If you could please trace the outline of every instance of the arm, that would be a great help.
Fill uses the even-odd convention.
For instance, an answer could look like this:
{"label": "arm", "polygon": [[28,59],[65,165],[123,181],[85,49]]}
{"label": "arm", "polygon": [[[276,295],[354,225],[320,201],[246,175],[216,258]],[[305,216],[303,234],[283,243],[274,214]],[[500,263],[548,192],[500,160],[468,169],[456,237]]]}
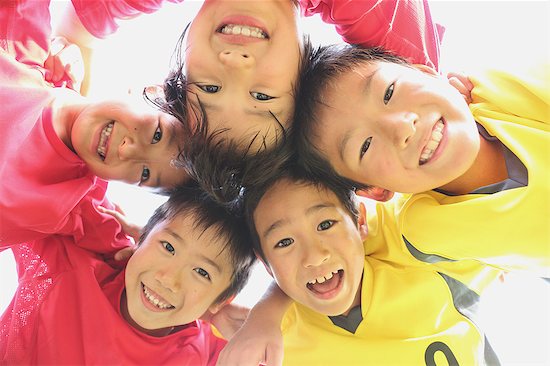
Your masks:
{"label": "arm", "polygon": [[104,38],[115,32],[119,26],[117,22],[124,19],[132,19],[144,13],[152,13],[160,9],[166,1],[173,2],[180,2],[184,0],[96,0],[92,1],[86,0],[71,0],[72,4],[68,2],[63,10],[62,16],[59,22],[54,28],[53,35],[63,37],[69,42],[75,44],[80,48],[84,62],[84,78],[81,89],[81,93],[85,96],[88,90],[91,78],[91,63],[93,55],[93,49],[97,40]]}
{"label": "arm", "polygon": [[346,43],[361,45],[365,47],[382,47],[407,59],[412,63],[423,64],[439,70],[440,44],[444,28],[433,23],[427,0],[369,0],[353,1],[331,0],[299,0],[303,15],[308,16],[319,13],[325,23],[336,25],[336,29]]}
{"label": "arm", "polygon": [[282,335],[280,329],[280,325],[283,317],[291,303],[291,299],[286,296],[279,288],[274,281],[264,295],[259,301],[251,310],[247,319],[240,330],[239,329],[222,351],[218,359],[217,366],[230,365],[245,365],[256,366],[260,363],[270,366],[275,365],[282,365],[283,353]]}

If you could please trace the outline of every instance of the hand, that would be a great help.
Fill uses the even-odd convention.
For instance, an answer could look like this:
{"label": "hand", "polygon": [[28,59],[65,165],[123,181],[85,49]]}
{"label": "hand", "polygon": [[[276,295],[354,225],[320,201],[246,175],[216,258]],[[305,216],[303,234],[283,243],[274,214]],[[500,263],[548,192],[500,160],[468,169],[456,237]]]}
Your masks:
{"label": "hand", "polygon": [[57,87],[67,87],[79,92],[84,78],[85,71],[83,57],[80,48],[75,44],[70,43],[63,37],[56,37],[51,40],[50,53],[44,64],[46,71],[45,76],[45,80]]}
{"label": "hand", "polygon": [[223,305],[217,312],[213,313],[209,311],[204,314],[201,319],[210,323],[215,326],[225,339],[230,339],[244,323],[249,313],[250,309],[243,306],[232,304]]}
{"label": "hand", "polygon": [[123,230],[129,237],[133,239],[134,243],[138,243],[141,233],[141,227],[128,221],[124,212],[117,204],[114,204],[116,210],[108,209],[102,206],[97,207],[100,212],[113,216],[120,224]]}
{"label": "hand", "polygon": [[217,361],[217,366],[257,366],[260,364],[270,366],[281,366],[283,358],[283,339],[279,324],[271,326],[259,319],[255,322],[249,318],[237,332],[233,336],[222,350]]}
{"label": "hand", "polygon": [[473,90],[473,85],[469,79],[465,74],[456,72],[448,72],[447,76],[449,83],[454,87],[461,93],[468,104],[472,102],[471,93],[472,88]]}

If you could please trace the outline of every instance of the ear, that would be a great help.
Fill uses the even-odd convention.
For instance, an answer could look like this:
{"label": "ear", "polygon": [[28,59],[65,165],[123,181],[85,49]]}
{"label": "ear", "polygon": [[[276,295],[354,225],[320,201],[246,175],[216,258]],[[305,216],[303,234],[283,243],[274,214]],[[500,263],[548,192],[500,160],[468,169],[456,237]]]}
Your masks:
{"label": "ear", "polygon": [[264,266],[264,267],[270,276],[273,277],[273,274],[270,267],[264,260],[261,255],[260,255],[256,252],[255,251],[256,257]]}
{"label": "ear", "polygon": [[383,202],[390,200],[393,196],[394,192],[382,188],[376,187],[370,187],[366,189],[361,189],[356,191],[356,194],[360,196],[378,201]]}
{"label": "ear", "polygon": [[220,311],[223,307],[231,303],[234,299],[236,295],[234,295],[222,302],[221,303],[213,304],[208,308],[208,311],[213,314],[215,314]]}
{"label": "ear", "polygon": [[163,87],[159,85],[150,85],[146,87],[145,87],[143,91],[143,94],[147,96],[150,100],[154,101],[159,99],[161,100],[165,100],[165,96]]}
{"label": "ear", "polygon": [[422,72],[432,75],[436,76],[440,76],[440,74],[434,69],[426,65],[422,64],[413,64],[412,67],[417,69]]}
{"label": "ear", "polygon": [[368,234],[368,228],[366,222],[366,208],[364,203],[360,201],[359,208],[359,214],[357,222],[358,228],[361,238],[361,240],[365,240]]}

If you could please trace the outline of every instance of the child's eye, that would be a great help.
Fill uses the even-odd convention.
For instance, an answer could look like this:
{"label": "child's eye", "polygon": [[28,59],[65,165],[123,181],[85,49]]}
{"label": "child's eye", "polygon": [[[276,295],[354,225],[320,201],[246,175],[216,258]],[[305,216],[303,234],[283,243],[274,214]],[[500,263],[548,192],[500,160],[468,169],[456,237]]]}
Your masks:
{"label": "child's eye", "polygon": [[275,98],[273,97],[263,93],[257,92],[250,92],[250,95],[254,98],[260,101],[265,101]]}
{"label": "child's eye", "polygon": [[160,127],[161,126],[158,126],[154,133],[153,138],[151,142],[151,144],[155,144],[161,141],[162,137],[162,131]]}
{"label": "child's eye", "polygon": [[205,270],[199,267],[198,268],[194,268],[194,271],[198,273],[201,276],[209,280],[211,279],[209,273]]}
{"label": "child's eye", "polygon": [[364,142],[361,147],[360,152],[360,159],[362,159],[364,155],[367,151],[370,146],[372,139],[372,137],[368,137]]}
{"label": "child's eye", "polygon": [[287,247],[293,243],[294,243],[294,239],[290,238],[285,238],[276,243],[275,247],[278,248]]}
{"label": "child's eye", "polygon": [[197,85],[200,89],[207,93],[217,93],[220,89],[220,87],[215,85]]}
{"label": "child's eye", "polygon": [[150,172],[149,168],[145,167],[143,167],[141,177],[140,183],[143,183],[147,181],[150,177]]}
{"label": "child's eye", "polygon": [[391,83],[393,84],[390,84],[388,88],[387,88],[385,92],[383,102],[384,100],[384,104],[388,104],[393,94],[394,89],[395,85],[395,83]]}
{"label": "child's eye", "polygon": [[333,220],[325,220],[318,225],[317,228],[318,231],[324,231],[329,229],[337,222]]}
{"label": "child's eye", "polygon": [[175,253],[175,249],[170,243],[165,241],[161,241],[162,246],[171,254],[174,255]]}

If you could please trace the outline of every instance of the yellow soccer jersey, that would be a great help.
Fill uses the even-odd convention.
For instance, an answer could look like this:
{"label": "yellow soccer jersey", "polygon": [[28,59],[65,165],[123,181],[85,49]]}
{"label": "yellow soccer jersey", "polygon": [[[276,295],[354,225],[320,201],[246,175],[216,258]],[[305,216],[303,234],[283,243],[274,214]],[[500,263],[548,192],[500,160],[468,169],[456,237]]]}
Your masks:
{"label": "yellow soccer jersey", "polygon": [[286,312],[282,327],[284,342],[284,365],[451,365],[481,365],[487,362],[494,363],[496,358],[490,346],[473,321],[478,295],[465,284],[480,290],[501,272],[474,261],[443,261],[439,263],[429,264],[417,260],[400,244],[401,240],[391,217],[393,213],[380,205],[378,215],[371,217],[369,237],[365,243],[365,249],[371,253],[365,257],[361,297],[361,309],[362,319],[354,333],[334,325],[328,316],[322,315],[296,303]]}
{"label": "yellow soccer jersey", "polygon": [[490,135],[495,136],[524,166],[527,172],[527,185],[488,194],[476,193],[457,196],[450,196],[433,191],[413,195],[398,202],[399,218],[398,224],[406,241],[421,253],[453,259],[473,258],[509,270],[526,270],[542,277],[550,277],[550,88],[549,65],[543,67],[531,68],[519,76],[497,71],[493,71],[471,79],[475,86],[472,92],[473,101],[471,109],[476,121],[482,125]]}

